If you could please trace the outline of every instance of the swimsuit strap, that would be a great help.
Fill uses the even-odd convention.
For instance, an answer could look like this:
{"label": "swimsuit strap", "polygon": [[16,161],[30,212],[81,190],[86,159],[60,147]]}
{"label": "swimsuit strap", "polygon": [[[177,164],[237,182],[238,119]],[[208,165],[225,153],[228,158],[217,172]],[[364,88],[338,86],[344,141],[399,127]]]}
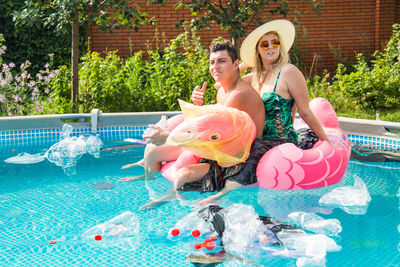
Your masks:
{"label": "swimsuit strap", "polygon": [[277,84],[279,79],[280,74],[280,70],[277,76],[276,82],[274,86],[273,92],[275,93]]}

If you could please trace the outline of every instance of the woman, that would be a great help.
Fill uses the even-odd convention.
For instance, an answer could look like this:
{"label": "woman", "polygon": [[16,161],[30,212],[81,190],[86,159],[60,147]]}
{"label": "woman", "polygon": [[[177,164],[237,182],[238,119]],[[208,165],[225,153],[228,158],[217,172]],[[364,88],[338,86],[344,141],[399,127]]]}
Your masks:
{"label": "woman", "polygon": [[309,126],[319,139],[329,141],[328,137],[315,117],[309,107],[309,97],[305,79],[303,75],[297,67],[289,63],[289,59],[288,52],[294,42],[295,36],[295,27],[289,20],[276,20],[267,23],[259,27],[249,34],[243,43],[240,50],[241,59],[245,65],[240,68],[243,70],[248,67],[252,67],[254,71],[249,74],[245,75],[242,79],[253,87],[259,94],[264,102],[266,118],[263,134],[263,139],[277,138],[298,144],[298,139],[297,134],[293,127],[293,116],[297,107],[299,115]]}

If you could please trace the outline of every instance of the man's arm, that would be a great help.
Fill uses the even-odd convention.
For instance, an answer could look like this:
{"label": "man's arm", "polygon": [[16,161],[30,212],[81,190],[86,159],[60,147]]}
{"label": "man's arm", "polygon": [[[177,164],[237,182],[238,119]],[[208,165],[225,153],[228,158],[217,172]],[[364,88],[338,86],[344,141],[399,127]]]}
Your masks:
{"label": "man's arm", "polygon": [[204,101],[203,100],[205,89],[207,85],[207,82],[204,82],[202,87],[196,86],[193,91],[191,97],[192,102],[196,105],[200,106],[203,105]]}

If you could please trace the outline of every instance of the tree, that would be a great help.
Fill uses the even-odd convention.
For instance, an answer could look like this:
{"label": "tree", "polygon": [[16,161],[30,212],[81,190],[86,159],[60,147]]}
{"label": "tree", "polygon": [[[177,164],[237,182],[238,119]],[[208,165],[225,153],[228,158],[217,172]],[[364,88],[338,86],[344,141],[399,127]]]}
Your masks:
{"label": "tree", "polygon": [[23,10],[14,13],[14,19],[17,25],[20,23],[29,26],[44,22],[44,26],[55,28],[60,31],[66,33],[70,28],[72,35],[71,58],[72,75],[71,80],[72,87],[71,92],[71,102],[74,107],[78,101],[79,87],[78,67],[79,61],[79,27],[83,24],[87,25],[92,24],[98,25],[103,30],[107,30],[112,31],[112,29],[123,27],[138,30],[140,25],[151,24],[155,25],[154,19],[148,17],[148,14],[141,12],[139,6],[134,1],[126,0],[49,0],[45,1],[37,0],[30,0],[25,2]]}
{"label": "tree", "polygon": [[[189,24],[190,27],[196,27],[199,29],[211,27],[211,23],[217,23],[223,30],[228,31],[232,38],[233,43],[239,47],[239,39],[245,36],[249,29],[262,24],[272,17],[281,15],[286,16],[290,13],[294,13],[301,16],[300,10],[289,8],[289,1],[285,0],[220,0],[216,1],[210,0],[190,0],[192,1],[179,0],[175,7],[178,8],[187,8],[193,17]],[[315,10],[318,15],[324,1],[320,0],[303,0],[302,2],[309,2],[311,9]],[[153,4],[165,4],[169,0],[153,0]],[[182,20],[176,25],[179,27],[186,21]]]}
{"label": "tree", "polygon": [[60,65],[67,64],[69,60],[65,61],[70,57],[70,46],[65,44],[70,44],[70,35],[67,36],[50,28],[44,31],[43,28],[43,23],[38,23],[29,27],[22,25],[16,26],[13,20],[13,13],[17,10],[21,10],[25,4],[25,0],[0,0],[0,34],[4,34],[5,42],[4,44],[7,48],[6,53],[1,55],[3,62],[12,62],[18,67],[28,59],[32,63],[27,70],[32,76],[36,76],[39,71],[42,70],[44,65],[49,62],[49,54],[55,54],[52,58],[53,64],[57,66]]}

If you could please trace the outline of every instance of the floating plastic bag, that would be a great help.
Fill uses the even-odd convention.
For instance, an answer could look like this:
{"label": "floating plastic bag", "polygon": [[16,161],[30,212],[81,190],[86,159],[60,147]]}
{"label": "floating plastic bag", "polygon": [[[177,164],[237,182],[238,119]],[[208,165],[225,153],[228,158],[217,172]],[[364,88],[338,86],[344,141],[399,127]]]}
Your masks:
{"label": "floating plastic bag", "polygon": [[17,155],[18,156],[11,157],[3,161],[7,162],[5,163],[18,164],[32,164],[42,162],[45,158],[45,154],[43,153],[31,154],[24,152]]}
{"label": "floating plastic bag", "polygon": [[371,201],[371,197],[366,186],[362,179],[355,175],[354,176],[354,186],[345,186],[336,188],[321,197],[319,201],[320,205],[323,205],[331,207],[338,207],[350,214],[355,214],[362,215],[366,213],[368,208],[369,202]]}
{"label": "floating plastic bag", "polygon": [[137,215],[129,211],[127,211],[119,215],[108,221],[95,226],[86,231],[82,234],[82,238],[90,243],[105,247],[115,246],[126,249],[135,249],[139,244],[140,235],[139,237],[140,224]]}
{"label": "floating plastic bag", "polygon": [[264,236],[265,228],[264,224],[262,222],[252,206],[241,204],[233,204],[224,209],[223,216],[225,223],[225,229],[224,234],[222,238],[225,248],[228,253],[237,254],[244,254],[246,251],[248,246],[255,242],[257,242]]}
{"label": "floating plastic bag", "polygon": [[234,165],[240,162],[245,162],[249,155],[251,145],[256,135],[256,128],[254,123],[247,113],[234,108],[230,108],[219,104],[213,105],[196,106],[192,104],[178,100],[186,120],[176,127],[169,135],[166,142],[167,144],[180,146],[188,150],[198,157],[205,158],[217,161],[219,165],[224,166]]}
{"label": "floating plastic bag", "polygon": [[102,142],[98,137],[91,135],[87,138],[86,143],[86,151],[90,154],[96,158],[100,158],[100,148],[103,143]]}
{"label": "floating plastic bag", "polygon": [[287,249],[296,251],[296,253],[303,256],[298,259],[296,263],[297,266],[325,266],[326,258],[325,260],[326,252],[333,252],[341,250],[341,246],[337,245],[335,241],[325,235],[321,234],[310,234],[304,233],[302,234],[284,231],[277,233],[279,238]]}
{"label": "floating plastic bag", "polygon": [[288,215],[288,223],[293,224],[298,227],[304,230],[312,231],[312,232],[326,235],[331,236],[337,236],[342,230],[342,228],[339,220],[335,219],[325,219],[319,216],[314,213],[300,212],[294,212]]}

